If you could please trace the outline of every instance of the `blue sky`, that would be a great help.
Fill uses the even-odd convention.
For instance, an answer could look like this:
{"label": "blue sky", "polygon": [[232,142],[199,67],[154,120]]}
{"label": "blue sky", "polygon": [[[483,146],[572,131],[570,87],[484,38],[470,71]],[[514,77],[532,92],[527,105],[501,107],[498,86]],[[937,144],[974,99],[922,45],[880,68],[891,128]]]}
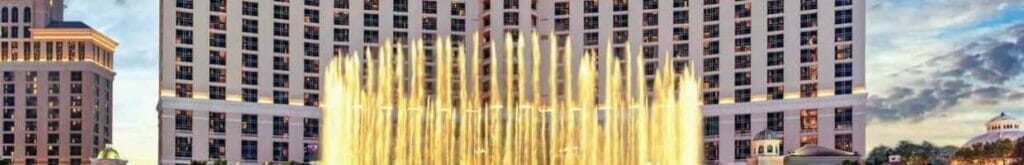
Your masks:
{"label": "blue sky", "polygon": [[[867,79],[871,101],[867,136],[868,148],[883,144],[893,144],[900,140],[920,141],[926,139],[940,144],[959,145],[971,137],[983,133],[983,122],[1004,111],[1024,118],[1024,73],[1024,24],[1024,1],[1018,0],[867,0]],[[83,21],[120,42],[115,58],[115,100],[114,145],[132,162],[147,164],[157,160],[157,127],[155,106],[157,102],[158,40],[158,0],[67,0],[66,19]]]}

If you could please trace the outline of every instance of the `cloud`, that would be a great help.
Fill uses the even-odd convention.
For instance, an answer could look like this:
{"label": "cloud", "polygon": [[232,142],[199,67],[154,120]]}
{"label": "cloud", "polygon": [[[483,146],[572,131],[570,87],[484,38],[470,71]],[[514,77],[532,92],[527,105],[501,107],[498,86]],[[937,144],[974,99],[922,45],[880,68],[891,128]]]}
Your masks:
{"label": "cloud", "polygon": [[933,57],[923,64],[915,66],[903,73],[889,74],[890,78],[909,78],[914,79],[886,90],[885,95],[870,95],[868,101],[869,116],[873,119],[884,121],[891,121],[905,119],[918,120],[935,112],[940,112],[961,105],[995,105],[1006,102],[1021,101],[1024,96],[1024,91],[1017,80],[1024,79],[1024,24],[1019,24],[994,33],[999,35],[975,41],[961,47],[950,53]]}

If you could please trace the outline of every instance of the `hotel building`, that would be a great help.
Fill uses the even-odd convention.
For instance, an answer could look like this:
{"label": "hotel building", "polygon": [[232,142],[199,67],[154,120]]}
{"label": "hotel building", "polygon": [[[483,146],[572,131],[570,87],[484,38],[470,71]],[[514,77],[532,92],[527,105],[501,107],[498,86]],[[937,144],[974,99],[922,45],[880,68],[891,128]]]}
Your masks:
{"label": "hotel building", "polygon": [[115,74],[113,70],[113,56],[117,43],[103,34],[82,23],[63,20],[64,3],[60,0],[8,0],[0,2],[0,92],[2,114],[2,159],[13,164],[90,164],[90,160],[112,140],[112,84]]}
{"label": "hotel building", "polygon": [[[433,58],[434,38],[450,37],[457,45],[481,44],[482,58],[504,58],[503,50],[491,55],[490,49],[502,49],[504,34],[555,34],[540,37],[542,51],[573,52],[572,59],[577,61],[585,51],[609,52],[617,55],[636,54],[638,74],[644,74],[649,84],[657,67],[662,65],[693,66],[703,79],[706,162],[710,164],[743,164],[755,151],[751,144],[753,133],[768,130],[781,133],[782,149],[787,152],[805,145],[816,145],[864,154],[864,115],[866,98],[864,76],[864,1],[854,0],[477,0],[161,0],[161,11],[160,118],[160,164],[187,163],[191,160],[223,159],[251,163],[270,161],[305,161],[315,154],[308,151],[317,144],[321,69],[338,52],[377,50],[387,38],[404,44],[419,39],[425,40],[428,61]],[[470,39],[477,31],[482,35],[479,41]],[[573,43],[569,48],[563,45],[570,37]],[[485,67],[506,63],[491,64],[480,58]],[[553,49],[548,42],[559,42]],[[493,73],[504,73],[501,68]]]}

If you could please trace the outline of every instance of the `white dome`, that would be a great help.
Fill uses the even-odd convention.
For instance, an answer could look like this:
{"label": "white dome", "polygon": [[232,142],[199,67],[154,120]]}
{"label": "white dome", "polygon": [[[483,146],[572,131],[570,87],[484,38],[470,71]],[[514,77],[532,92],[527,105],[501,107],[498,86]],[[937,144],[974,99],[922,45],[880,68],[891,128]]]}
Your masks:
{"label": "white dome", "polygon": [[970,140],[961,147],[970,147],[976,144],[983,144],[990,143],[1005,139],[1010,140],[1016,140],[1024,136],[1024,131],[1020,130],[1019,125],[1020,122],[1017,119],[1007,115],[1005,113],[1001,113],[1000,115],[990,120],[986,123],[987,131],[986,133],[975,137]]}

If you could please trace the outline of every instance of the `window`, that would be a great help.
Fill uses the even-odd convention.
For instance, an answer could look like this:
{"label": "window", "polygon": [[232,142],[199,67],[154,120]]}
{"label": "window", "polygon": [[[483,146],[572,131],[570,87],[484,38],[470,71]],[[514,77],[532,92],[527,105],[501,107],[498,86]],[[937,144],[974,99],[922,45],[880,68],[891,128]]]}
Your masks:
{"label": "window", "polygon": [[177,66],[176,69],[175,75],[176,79],[181,80],[193,80],[193,71],[191,66]]}
{"label": "window", "polygon": [[279,19],[288,20],[289,18],[289,7],[285,6],[274,5],[274,17],[275,19]]}
{"label": "window", "polygon": [[243,160],[248,160],[255,161],[257,158],[258,153],[257,146],[257,141],[246,140],[242,140],[241,143],[241,147],[242,153],[241,151],[241,156]]}
{"label": "window", "polygon": [[289,122],[288,117],[278,116],[274,116],[273,119],[273,135],[276,136],[283,136],[287,137],[289,124],[287,123]]}
{"label": "window", "polygon": [[242,46],[244,50],[257,51],[258,49],[258,42],[257,37],[247,36],[243,36],[242,40],[243,38]]}
{"label": "window", "polygon": [[[180,8],[189,9],[193,9],[193,0],[176,0],[176,7]],[[16,14],[16,10],[14,10],[15,12]]]}
{"label": "window", "polygon": [[451,28],[452,31],[464,32],[466,28],[466,24],[464,19],[452,19],[451,22],[452,23]]}
{"label": "window", "polygon": [[658,23],[658,15],[655,13],[644,13],[643,16],[643,25],[646,26],[656,26]]}
{"label": "window", "polygon": [[466,16],[466,6],[464,2],[452,2],[451,13],[452,11],[451,15],[458,16]]}
{"label": "window", "polygon": [[211,86],[209,87],[210,93],[210,99],[217,100],[224,100],[226,95],[226,88],[222,86]]}
{"label": "window", "polygon": [[180,12],[176,12],[176,25],[181,26],[188,27],[192,27],[193,25],[193,15],[192,13]]}
{"label": "window", "polygon": [[183,110],[176,110],[175,113],[175,126],[176,130],[191,131],[192,129],[192,124],[193,114],[191,111]]}
{"label": "window", "polygon": [[255,89],[243,88],[242,91],[242,98],[244,102],[256,102],[257,100],[257,90]]}
{"label": "window", "polygon": [[835,6],[849,6],[853,4],[853,0],[835,0]]}
{"label": "window", "polygon": [[711,75],[704,75],[702,80],[703,82],[702,88],[705,89],[710,89],[717,88],[719,85],[719,78],[717,74],[713,74]]}
{"label": "window", "polygon": [[735,123],[735,127],[734,128],[736,132],[737,136],[748,136],[751,132],[751,115],[749,114],[738,114],[734,116]]}
{"label": "window", "polygon": [[703,20],[706,22],[717,21],[719,20],[719,9],[716,7],[712,7],[714,8],[708,8],[704,9],[704,16]]}
{"label": "window", "polygon": [[719,62],[718,58],[707,58],[703,60],[703,71],[706,72],[713,72],[718,71],[719,66]]}
{"label": "window", "polygon": [[[193,53],[191,48],[180,47],[176,47],[175,49],[176,61],[179,62],[185,62],[189,63],[193,62]],[[55,80],[50,80],[53,81]]]}
{"label": "window", "polygon": [[312,93],[305,93],[303,97],[305,106],[312,106],[314,107],[319,106],[319,100],[320,102],[319,96],[318,94]]}
{"label": "window", "polygon": [[775,35],[769,35],[767,39],[768,41],[768,48],[772,49],[773,48],[780,48],[784,47],[784,38],[783,34],[777,34]]}
{"label": "window", "polygon": [[741,86],[750,85],[751,79],[751,73],[749,72],[739,72],[735,73],[735,80],[734,85],[737,86]]}
{"label": "window", "polygon": [[312,40],[317,40],[320,38],[319,35],[319,27],[313,26],[304,26],[304,38]]}
{"label": "window", "polygon": [[767,55],[767,64],[768,66],[772,66],[783,65],[784,63],[784,56],[783,52],[768,52]]}
{"label": "window", "polygon": [[594,45],[598,45],[599,43],[599,37],[598,33],[585,33],[584,36],[584,44],[588,46]]}
{"label": "window", "polygon": [[556,18],[554,21],[555,30],[558,31],[568,31],[570,27],[570,23],[569,18]]}
{"label": "window", "polygon": [[569,13],[569,3],[567,2],[558,2],[554,4],[554,11],[555,15],[568,15]]}
{"label": "window", "polygon": [[613,27],[618,28],[623,27],[627,27],[629,23],[628,19],[629,21],[628,15],[614,15],[613,18]]}
{"label": "window", "polygon": [[853,84],[852,86],[852,81],[838,81],[836,82],[835,83],[835,94],[838,95],[843,95],[852,94]]}
{"label": "window", "polygon": [[748,21],[742,21],[736,22],[735,29],[735,34],[738,35],[743,35],[750,34],[751,32],[751,21],[747,20]]}
{"label": "window", "polygon": [[[250,16],[258,16],[259,11],[258,10],[258,3],[254,2],[251,2],[243,1],[242,5],[243,7],[242,9],[243,15]],[[277,14],[276,15],[277,7],[275,7],[275,17]],[[287,16],[283,16],[285,17],[281,19],[287,19]],[[286,13],[288,11],[285,11],[285,15]]]}
{"label": "window", "polygon": [[209,115],[210,119],[209,128],[211,132],[216,133],[224,133],[226,130],[226,114],[222,112],[210,112]]}
{"label": "window", "polygon": [[802,66],[801,69],[801,80],[817,80],[817,65],[811,65],[807,66]]}
{"label": "window", "polygon": [[802,132],[816,132],[818,127],[818,114],[816,109],[807,109],[799,111],[801,112],[801,126]]}
{"label": "window", "polygon": [[713,24],[711,25],[705,25],[704,28],[704,36],[702,36],[706,39],[719,37],[719,27],[717,24]]}
{"label": "window", "polygon": [[818,140],[817,135],[801,135],[800,140],[800,146],[812,145],[816,145],[818,144]]}
{"label": "window", "polygon": [[275,39],[273,43],[273,49],[274,53],[282,53],[286,54],[289,53],[289,43],[287,40],[283,40]]}
{"label": "window", "polygon": [[779,132],[783,132],[784,130],[784,113],[782,112],[771,112],[767,114],[767,130],[772,131]]}
{"label": "window", "polygon": [[288,104],[288,92],[284,91],[273,91],[273,103],[276,104]]}
{"label": "window", "polygon": [[644,0],[643,3],[643,9],[647,10],[650,9],[657,9],[658,7],[658,0]]}
{"label": "window", "polygon": [[224,139],[210,139],[209,142],[208,154],[211,159],[225,159],[226,157],[226,143]]}
{"label": "window", "polygon": [[340,12],[335,13],[334,18],[334,24],[337,25],[349,25],[349,17],[348,13],[342,11],[338,11]]}
{"label": "window", "polygon": [[319,78],[317,77],[305,77],[304,82],[304,88],[310,90],[318,90],[319,88]]}
{"label": "window", "polygon": [[176,30],[176,42],[179,44],[184,44],[189,45],[193,44],[193,35],[192,31],[188,30],[182,30],[178,29],[180,30]]}
{"label": "window", "polygon": [[720,158],[718,158],[719,154],[719,145],[718,141],[707,141],[709,142],[704,142],[704,159],[710,162],[711,161],[716,161]]}
{"label": "window", "polygon": [[852,41],[853,39],[853,34],[852,27],[846,27],[842,28],[837,28],[835,31],[836,36],[835,41],[836,42]]}
{"label": "window", "polygon": [[778,14],[783,12],[784,10],[784,6],[783,0],[770,0],[766,3],[768,4],[767,10],[767,14]]}
{"label": "window", "polygon": [[835,77],[839,78],[840,77],[851,77],[853,74],[853,64],[851,63],[838,63],[836,64],[835,65]]}
{"label": "window", "polygon": [[307,118],[303,121],[302,126],[302,130],[303,128],[302,135],[305,137],[309,138],[313,138],[320,137],[320,119]]}
{"label": "window", "polygon": [[719,100],[718,101],[719,96],[717,91],[713,91],[711,92],[704,92],[703,95],[703,101],[705,105],[709,105],[718,104]]}
{"label": "window", "polygon": [[704,54],[707,55],[714,55],[719,53],[719,42],[717,41],[706,41],[704,44]]}
{"label": "window", "polygon": [[220,33],[211,33],[210,42],[210,46],[213,47],[217,47],[222,48],[226,47],[226,34]]}
{"label": "window", "polygon": [[835,12],[835,23],[836,25],[843,24],[851,23],[853,20],[853,13],[851,9],[848,9],[844,10],[839,10]]}
{"label": "window", "polygon": [[437,14],[437,6],[438,6],[436,1],[423,1],[422,8],[422,12],[426,14]]}
{"label": "window", "polygon": [[673,7],[675,8],[679,8],[688,7],[689,5],[689,0],[673,0]]}
{"label": "window", "polygon": [[838,130],[847,130],[852,129],[853,125],[853,121],[852,118],[853,116],[852,107],[841,107],[835,109],[835,118],[834,116],[835,124],[835,129]]}
{"label": "window", "polygon": [[288,161],[289,158],[288,153],[288,143],[286,142],[273,142],[273,149],[272,147],[273,153],[273,160],[276,161]]}
{"label": "window", "polygon": [[315,57],[319,56],[319,46],[317,43],[307,42],[303,44],[304,49],[304,53],[306,56]]}
{"label": "window", "polygon": [[614,32],[613,33],[613,42],[616,43],[626,43],[628,40],[628,31],[616,31]]}
{"label": "window", "polygon": [[597,13],[599,10],[599,8],[597,0],[585,0],[584,3],[584,13]]}
{"label": "window", "polygon": [[851,152],[853,152],[853,138],[852,134],[839,134],[835,135],[835,149],[840,150]]}
{"label": "window", "polygon": [[226,6],[227,8],[226,0],[211,0],[210,3],[210,11],[213,12],[218,12],[222,13],[226,12]]}
{"label": "window", "polygon": [[780,83],[784,81],[784,73],[783,69],[779,68],[780,69],[771,69],[767,71],[768,79],[768,83]]}
{"label": "window", "polygon": [[222,66],[226,65],[226,54],[222,51],[215,50],[211,50],[210,53],[209,59],[209,63],[212,65],[218,65]]}
{"label": "window", "polygon": [[184,158],[188,158],[192,157],[192,141],[190,137],[176,137],[175,140],[175,156],[178,157]]}
{"label": "window", "polygon": [[344,29],[336,28],[334,30],[334,41],[343,42],[348,42],[349,40],[349,33],[348,29]]}
{"label": "window", "polygon": [[780,31],[784,29],[784,21],[783,17],[775,17],[773,18],[769,18],[767,22],[768,26],[768,28],[767,28],[769,32]]}
{"label": "window", "polygon": [[751,60],[750,55],[739,55],[735,57],[735,65],[736,69],[741,69],[750,68],[751,64]]}
{"label": "window", "polygon": [[689,29],[686,27],[675,27],[677,28],[673,28],[673,40],[676,41],[684,41],[689,39],[689,34],[688,36]]}
{"label": "window", "polygon": [[739,140],[735,141],[735,159],[744,159],[744,160],[750,157],[751,151],[750,140]]}
{"label": "window", "polygon": [[426,17],[422,19],[422,25],[423,29],[430,30],[437,30],[437,18],[433,17]]}
{"label": "window", "polygon": [[613,11],[627,11],[628,9],[628,1],[626,0],[613,0]]}
{"label": "window", "polygon": [[221,15],[210,15],[210,29],[224,31],[222,30],[227,30],[227,16]]}
{"label": "window", "polygon": [[242,20],[243,24],[242,27],[242,31],[245,33],[258,33],[258,23],[256,20],[248,19],[244,19]]}
{"label": "window", "polygon": [[716,116],[712,116],[710,117],[705,117],[703,118],[704,128],[704,137],[707,138],[713,138],[718,137],[719,133],[719,118]]}
{"label": "window", "polygon": [[770,100],[779,100],[784,98],[784,91],[785,93],[784,87],[780,86],[776,86],[774,87],[769,87],[767,88],[768,98]]}
{"label": "window", "polygon": [[258,85],[258,72],[252,71],[243,71],[242,76],[242,84],[249,85]]}
{"label": "window", "polygon": [[689,16],[687,11],[674,11],[673,14],[673,24],[687,24],[688,22]]}
{"label": "window", "polygon": [[319,0],[305,0],[304,3],[305,5],[310,6],[319,6]]}
{"label": "window", "polygon": [[801,0],[801,10],[813,10],[817,9],[817,0]]}
{"label": "window", "polygon": [[258,116],[256,115],[246,114],[242,114],[241,129],[242,134],[252,135],[256,135],[258,130],[258,122],[257,124]]}
{"label": "window", "polygon": [[750,101],[750,96],[751,92],[750,89],[739,89],[741,90],[737,90],[734,92],[735,96],[735,102],[739,103],[748,102]]}
{"label": "window", "polygon": [[736,18],[746,18],[751,16],[751,5],[748,1],[748,3],[740,4],[735,6],[735,14]]}
{"label": "window", "polygon": [[837,44],[835,47],[835,59],[838,60],[843,60],[853,58],[853,49],[851,44]]}
{"label": "window", "polygon": [[801,44],[802,46],[815,45],[817,44],[817,32],[815,31],[808,31],[804,32],[801,32]]}
{"label": "window", "polygon": [[[681,43],[683,44],[674,44],[672,50],[673,57],[684,57],[688,56],[689,52],[689,45],[685,43]],[[684,69],[681,67],[677,67],[677,69]]]}
{"label": "window", "polygon": [[747,52],[751,50],[751,39],[748,37],[744,38],[739,38],[735,40],[735,46],[734,51],[737,52]]}
{"label": "window", "polygon": [[243,66],[246,67],[250,68],[254,68],[258,67],[258,56],[254,54],[243,54]]}
{"label": "window", "polygon": [[[643,42],[657,42],[658,37],[658,33],[657,29],[647,29],[643,31]],[[656,50],[654,50],[650,53],[656,53]]]}
{"label": "window", "polygon": [[808,13],[810,14],[805,14],[801,15],[801,28],[808,28],[817,27],[817,14],[815,13]]}
{"label": "window", "polygon": [[806,49],[801,49],[801,63],[805,63],[816,62],[817,60],[817,53],[816,48],[810,48]]}
{"label": "window", "polygon": [[377,31],[373,30],[367,30],[363,32],[364,42],[373,43],[377,43],[379,42],[378,33]]}
{"label": "window", "polygon": [[276,74],[275,72],[273,79],[274,79],[273,86],[275,87],[288,88],[289,86],[288,84],[289,78],[287,74]]}

